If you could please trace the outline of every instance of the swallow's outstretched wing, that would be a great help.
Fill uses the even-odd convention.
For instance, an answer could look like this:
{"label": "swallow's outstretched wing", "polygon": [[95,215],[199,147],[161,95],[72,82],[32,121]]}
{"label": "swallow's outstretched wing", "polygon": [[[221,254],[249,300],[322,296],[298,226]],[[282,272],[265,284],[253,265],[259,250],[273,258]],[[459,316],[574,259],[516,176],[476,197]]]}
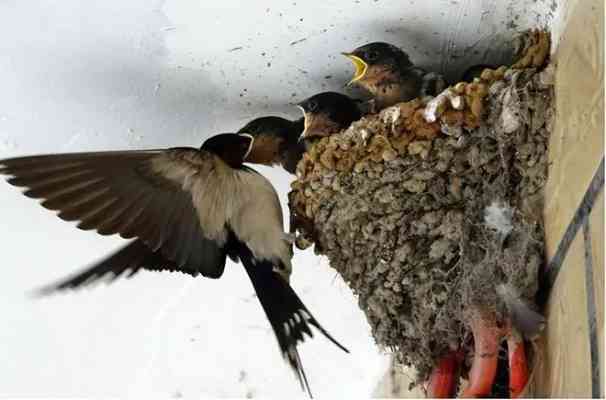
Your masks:
{"label": "swallow's outstretched wing", "polygon": [[[44,200],[40,204],[49,209],[58,211],[58,217],[68,221],[79,221],[78,228],[85,230],[95,230],[102,235],[119,234],[125,238],[138,238],[135,247],[128,247],[116,253],[117,260],[138,264],[136,269],[146,263],[151,268],[164,266],[192,274],[200,273],[217,279],[223,272],[226,254],[222,247],[226,235],[224,226],[212,225],[226,215],[229,204],[215,201],[217,180],[221,178],[216,170],[223,168],[221,160],[209,153],[191,148],[176,148],[164,150],[76,153],[13,158],[0,161],[0,173],[13,176],[7,181],[13,185],[26,188],[25,196]],[[201,203],[208,203],[209,209],[199,210],[194,199]],[[113,260],[111,266],[101,266],[99,271],[109,267],[117,275],[116,265]],[[134,258],[135,250],[147,250]]]}

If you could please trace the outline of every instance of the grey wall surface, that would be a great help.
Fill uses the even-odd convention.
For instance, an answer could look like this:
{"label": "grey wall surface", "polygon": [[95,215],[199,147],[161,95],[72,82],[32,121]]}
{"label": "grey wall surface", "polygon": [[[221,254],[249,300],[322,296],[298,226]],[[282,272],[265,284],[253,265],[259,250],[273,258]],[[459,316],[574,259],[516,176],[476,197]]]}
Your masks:
{"label": "grey wall surface", "polygon": [[[375,40],[389,41],[406,49],[415,63],[456,76],[473,62],[500,61],[503,39],[522,28],[548,24],[558,10],[555,1],[420,0],[284,1],[102,1],[12,1],[0,3],[0,158],[35,153],[198,145],[210,134],[236,129],[253,116],[271,113],[295,117],[298,113],[291,104],[319,91],[341,90],[351,74],[351,65],[338,53]],[[4,183],[0,185],[0,240],[2,244],[0,292],[0,355],[0,396],[212,396],[302,396],[295,379],[282,361],[272,333],[241,266],[229,265],[222,280],[193,279],[177,274],[140,273],[136,278],[73,293],[34,300],[27,292],[77,270],[119,246],[121,240],[78,231]],[[369,395],[389,362],[375,347],[368,326],[348,288],[322,260],[309,251],[295,254],[293,286],[327,329],[351,349],[351,355],[343,354],[322,338],[304,346],[301,356],[316,395],[348,397]],[[259,168],[275,185],[284,203],[291,177],[281,171]]]}

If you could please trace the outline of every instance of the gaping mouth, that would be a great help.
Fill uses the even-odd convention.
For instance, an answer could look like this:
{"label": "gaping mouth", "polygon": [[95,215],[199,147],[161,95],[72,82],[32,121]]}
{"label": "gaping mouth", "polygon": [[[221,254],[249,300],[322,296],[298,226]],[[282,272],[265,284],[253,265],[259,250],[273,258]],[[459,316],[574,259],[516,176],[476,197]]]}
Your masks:
{"label": "gaping mouth", "polygon": [[366,73],[368,68],[368,64],[364,60],[357,56],[350,53],[341,53],[349,58],[354,65],[355,69],[354,76],[348,84],[349,85],[357,81],[358,81],[364,77]]}

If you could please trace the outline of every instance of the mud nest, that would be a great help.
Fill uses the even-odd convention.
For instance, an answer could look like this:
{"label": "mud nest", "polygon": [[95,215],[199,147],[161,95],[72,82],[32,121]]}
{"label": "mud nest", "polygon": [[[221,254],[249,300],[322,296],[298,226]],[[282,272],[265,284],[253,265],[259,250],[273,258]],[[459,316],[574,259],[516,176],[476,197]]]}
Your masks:
{"label": "mud nest", "polygon": [[299,163],[289,198],[294,223],[298,230],[297,247],[304,248],[314,244],[316,253],[325,255],[354,292],[372,328],[373,336],[380,347],[394,352],[399,362],[417,368],[417,382],[425,381],[439,356],[452,349],[471,350],[470,313],[480,309],[494,311],[499,319],[504,319],[505,307],[499,294],[504,287],[531,301],[536,294],[538,270],[543,260],[542,191],[547,175],[547,145],[553,118],[553,67],[544,68],[549,51],[549,34],[533,31],[522,37],[519,61],[511,66],[486,71],[472,83],[458,83],[432,99],[415,99],[364,117],[340,133],[323,139],[314,145]]}

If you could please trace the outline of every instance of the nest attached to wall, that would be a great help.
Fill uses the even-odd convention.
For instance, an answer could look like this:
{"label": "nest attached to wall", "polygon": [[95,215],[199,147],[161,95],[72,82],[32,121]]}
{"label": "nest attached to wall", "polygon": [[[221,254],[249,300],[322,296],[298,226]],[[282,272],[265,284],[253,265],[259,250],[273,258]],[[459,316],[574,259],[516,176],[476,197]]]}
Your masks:
{"label": "nest attached to wall", "polygon": [[497,289],[505,286],[527,299],[533,299],[537,290],[538,270],[543,261],[542,190],[547,178],[547,146],[553,118],[553,67],[544,68],[549,51],[549,34],[534,30],[520,37],[519,61],[511,66],[486,71],[472,83],[458,83],[432,99],[401,103],[353,123],[349,128],[316,143],[299,163],[289,198],[293,220],[298,231],[297,246],[303,249],[315,243],[315,251],[328,257],[330,264],[345,280],[357,296],[378,345],[395,353],[399,362],[416,368],[419,382],[425,381],[438,358],[451,349],[471,349],[470,312],[479,308],[493,310],[500,319],[504,317],[504,306]]}

